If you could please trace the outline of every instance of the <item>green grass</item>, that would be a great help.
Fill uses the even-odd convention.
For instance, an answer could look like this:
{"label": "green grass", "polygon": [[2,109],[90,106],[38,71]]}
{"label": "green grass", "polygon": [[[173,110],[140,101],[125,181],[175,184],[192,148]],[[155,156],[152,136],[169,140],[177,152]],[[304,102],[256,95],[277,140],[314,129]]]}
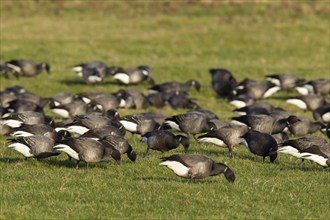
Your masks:
{"label": "green grass", "polygon": [[[110,2],[100,2],[96,5],[86,2],[66,2],[58,17],[55,13],[51,2],[41,2],[42,7],[38,11],[35,2],[19,2],[1,1],[1,26],[0,59],[29,58],[50,63],[52,68],[51,75],[42,74],[34,78],[1,79],[0,89],[17,84],[21,85],[31,91],[46,97],[62,92],[76,93],[93,89],[104,92],[116,92],[120,87],[109,78],[103,84],[93,86],[82,84],[69,67],[80,62],[98,59],[110,65],[132,66],[145,63],[152,67],[153,76],[158,83],[173,80],[184,81],[197,78],[203,86],[200,93],[192,90],[191,95],[201,106],[215,112],[220,118],[227,119],[232,116],[232,106],[217,98],[211,89],[208,69],[217,67],[228,68],[239,81],[247,77],[263,80],[265,74],[288,72],[309,79],[329,77],[329,1],[319,1],[314,6],[308,2],[281,2],[274,4],[226,4],[214,2],[214,6],[202,3],[193,4],[172,2],[168,3],[132,2],[128,3]],[[187,181],[176,176],[169,170],[159,166],[159,157],[183,152],[182,148],[163,154],[154,151],[146,158],[141,158],[146,147],[139,141],[139,137],[128,134],[126,137],[138,154],[138,160],[133,164],[125,156],[120,166],[113,162],[96,164],[76,170],[74,162],[68,161],[65,155],[40,161],[32,159],[26,160],[19,154],[6,148],[5,137],[1,138],[0,147],[1,202],[0,219],[102,219],[106,218],[173,219],[327,219],[329,215],[329,171],[307,161],[302,167],[299,160],[280,154],[275,164],[254,161],[254,156],[241,147],[235,149],[235,158],[227,158],[227,150],[208,144],[200,144],[192,140],[191,153],[205,154],[217,161],[224,162],[233,169],[237,178],[234,184],[229,184],[222,175],[198,181]],[[302,111],[282,101],[285,97],[298,95],[295,91],[279,93],[266,101],[289,110],[296,114],[312,118],[311,113]],[[167,107],[160,110],[152,108],[147,110],[162,112],[167,115],[175,114],[186,110],[174,110]],[[146,92],[148,85],[143,84],[134,87]],[[141,111],[119,110],[121,115]]]}

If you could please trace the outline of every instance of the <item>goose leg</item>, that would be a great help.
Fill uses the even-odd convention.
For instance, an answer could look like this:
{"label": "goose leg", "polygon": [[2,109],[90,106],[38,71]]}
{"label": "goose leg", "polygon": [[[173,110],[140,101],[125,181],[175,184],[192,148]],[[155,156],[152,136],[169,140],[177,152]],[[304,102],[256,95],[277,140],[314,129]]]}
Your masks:
{"label": "goose leg", "polygon": [[79,169],[79,160],[77,160],[76,167],[76,169]]}

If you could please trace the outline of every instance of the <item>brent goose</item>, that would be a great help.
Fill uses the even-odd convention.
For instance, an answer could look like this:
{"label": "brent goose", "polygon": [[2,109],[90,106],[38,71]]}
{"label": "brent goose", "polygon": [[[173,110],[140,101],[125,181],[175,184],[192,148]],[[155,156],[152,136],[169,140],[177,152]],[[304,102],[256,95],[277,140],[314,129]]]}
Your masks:
{"label": "brent goose", "polygon": [[67,153],[70,158],[77,160],[76,168],[79,168],[79,162],[82,161],[86,162],[88,168],[89,163],[93,163],[107,161],[112,157],[114,159],[119,163],[121,158],[120,152],[112,148],[105,146],[101,142],[88,138],[81,137],[77,138],[69,137],[71,138],[66,138],[62,140],[58,144],[54,146],[54,150]]}
{"label": "brent goose", "polygon": [[189,140],[186,136],[180,135],[175,135],[171,132],[166,130],[159,129],[151,132],[149,132],[143,135],[141,141],[147,144],[147,149],[145,155],[147,155],[150,149],[158,151],[165,152],[174,149],[176,149],[179,145],[180,144],[184,147],[185,151],[186,152],[187,152],[190,144]]}
{"label": "brent goose", "polygon": [[110,67],[110,71],[112,75],[113,78],[116,79],[122,83],[126,85],[129,85],[138,84],[144,81],[146,81],[150,84],[154,85],[154,81],[151,75],[151,70],[149,66],[145,65],[140,65],[136,67],[132,67],[124,69],[121,67],[115,67],[117,66]]}
{"label": "brent goose", "polygon": [[314,94],[321,95],[325,95],[330,94],[330,79],[316,79],[318,80],[313,80],[302,83],[298,85],[297,84],[296,90],[302,95]]}
{"label": "brent goose", "polygon": [[282,147],[278,149],[278,152],[291,155],[292,156],[303,159],[301,155],[302,152],[308,152],[308,149],[312,147],[313,146],[320,146],[327,143],[327,141],[322,138],[318,136],[306,136],[300,138],[289,140],[286,141],[281,144]]}
{"label": "brent goose", "polygon": [[189,80],[184,83],[179,82],[175,81],[166,82],[164,83],[155,85],[148,89],[149,93],[162,92],[166,93],[173,92],[189,92],[187,91],[191,88],[190,87],[194,86],[197,91],[199,91],[201,86],[199,82],[195,80]]}
{"label": "brent goose", "polygon": [[115,150],[116,150],[122,154],[127,154],[127,156],[130,160],[134,162],[136,160],[137,156],[136,152],[134,151],[132,147],[124,137],[116,135],[109,135],[99,140],[102,144]]}
{"label": "brent goose", "polygon": [[33,157],[38,159],[42,159],[47,157],[59,155],[61,153],[59,152],[54,151],[54,145],[55,141],[52,139],[42,135],[31,135],[33,136],[20,137],[12,138],[14,139],[9,139],[11,143],[8,147],[9,149],[13,149],[25,156],[25,158]]}
{"label": "brent goose", "polygon": [[232,170],[226,165],[222,163],[215,163],[212,159],[207,157],[203,155],[193,154],[178,154],[167,157],[162,158],[161,166],[166,166],[170,169],[177,175],[181,177],[192,179],[202,179],[211,176],[215,176],[223,173],[226,178],[229,182],[235,182],[235,176]]}
{"label": "brent goose", "polygon": [[267,98],[271,96],[275,93],[280,90],[280,87],[268,81],[264,82],[258,82],[254,80],[249,79],[245,79],[240,83],[238,85],[235,89],[235,91],[237,95],[241,94],[245,94],[256,100]]}
{"label": "brent goose", "polygon": [[314,120],[321,122],[325,124],[329,122],[330,122],[330,104],[326,104],[328,105],[324,105],[319,107],[313,111],[313,116]]}
{"label": "brent goose", "polygon": [[187,135],[191,134],[195,139],[195,135],[200,133],[207,132],[215,128],[215,125],[207,119],[207,118],[203,113],[197,112],[186,112],[188,113],[178,114],[166,119],[164,123],[165,126],[169,126],[173,129],[186,133]]}
{"label": "brent goose", "polygon": [[26,112],[15,113],[11,113],[2,117],[2,123],[14,128],[15,127],[19,127],[23,124],[29,124],[27,125],[38,124],[46,123],[49,121],[48,120],[43,113],[30,111],[26,111]]}
{"label": "brent goose", "polygon": [[301,158],[310,160],[315,162],[321,166],[324,167],[330,167],[330,143],[325,143],[321,145],[314,145],[309,148],[303,152],[301,154]]}
{"label": "brent goose", "polygon": [[238,145],[242,142],[242,138],[241,138],[248,130],[247,126],[243,126],[232,124],[230,124],[219,129],[215,129],[206,133],[206,134],[202,135],[197,138],[199,142],[207,142],[212,143],[218,146],[223,146],[228,147],[229,152],[229,156],[232,157],[233,155],[233,147]]}
{"label": "brent goose", "polygon": [[98,128],[91,129],[81,135],[80,137],[84,137],[91,138],[97,140],[105,138],[107,136],[111,135],[124,136],[126,132],[126,130],[124,129],[120,129],[115,126],[109,125],[106,126]]}
{"label": "brent goose", "polygon": [[325,105],[326,103],[324,97],[323,97],[319,95],[312,94],[308,95],[305,95],[287,99],[286,102],[287,103],[292,104],[303,110],[308,110],[312,111],[316,109],[321,106]]}
{"label": "brent goose", "polygon": [[97,83],[103,81],[105,77],[109,74],[110,71],[106,64],[101,61],[90,61],[92,62],[82,63],[78,64],[74,66],[72,70],[80,77],[82,77],[86,83]]}
{"label": "brent goose", "polygon": [[49,98],[49,105],[50,107],[54,107],[56,106],[68,104],[74,101],[75,100],[75,96],[73,94],[69,93],[64,93],[58,93]]}
{"label": "brent goose", "polygon": [[277,152],[278,146],[276,141],[270,134],[262,133],[258,131],[251,130],[246,133],[246,134],[242,136],[243,140],[243,142],[242,142],[251,153],[255,154],[257,160],[257,155],[263,157],[263,162],[265,158],[267,156],[271,157],[270,158],[270,161],[273,162],[276,160],[277,156]]}
{"label": "brent goose", "polygon": [[[64,105],[54,106],[50,107],[51,112],[52,112],[62,117],[63,118],[73,118],[76,116],[80,115],[84,115],[93,111],[94,110],[90,109],[86,103],[80,100],[75,100],[72,102]],[[97,110],[96,108],[95,111]]]}
{"label": "brent goose", "polygon": [[135,133],[143,135],[144,134],[152,131],[159,128],[160,126],[150,115],[142,113],[141,114],[137,113],[136,114],[126,115],[121,117],[120,119],[120,123],[124,126],[126,130],[132,133]]}
{"label": "brent goose", "polygon": [[307,119],[308,118],[299,117],[292,115],[287,120],[287,126],[291,134],[295,135],[296,136],[304,136],[304,135],[313,133],[319,130],[323,127],[323,124],[319,122],[313,122]]}
{"label": "brent goose", "polygon": [[47,73],[50,73],[50,67],[48,63],[43,63],[37,64],[35,61],[26,59],[17,59],[13,60],[6,62],[6,65],[9,71],[14,72],[12,73],[18,76],[25,76],[29,77],[34,76],[39,74],[44,70],[46,70]]}
{"label": "brent goose", "polygon": [[278,74],[266,75],[266,80],[267,80],[275,84],[276,85],[282,87],[280,88],[286,90],[290,89],[293,89],[297,84],[298,83],[302,82],[302,79],[300,79],[295,75],[287,73],[280,73],[282,74]]}

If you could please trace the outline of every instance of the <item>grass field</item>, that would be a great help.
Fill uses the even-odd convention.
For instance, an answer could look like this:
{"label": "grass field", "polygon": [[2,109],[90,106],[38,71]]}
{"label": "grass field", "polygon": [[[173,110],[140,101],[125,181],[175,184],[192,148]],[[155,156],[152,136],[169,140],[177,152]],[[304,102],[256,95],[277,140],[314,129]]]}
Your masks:
{"label": "grass field", "polygon": [[[34,78],[8,79],[1,78],[0,89],[17,84],[45,97],[61,92],[77,93],[84,91],[95,90],[111,93],[121,88],[110,78],[100,85],[85,85],[71,70],[71,65],[92,60],[101,60],[110,65],[118,65],[126,67],[147,64],[152,67],[152,75],[157,83],[173,80],[184,81],[197,78],[203,86],[200,92],[191,91],[191,95],[199,105],[214,112],[221,118],[227,120],[234,115],[230,111],[235,109],[224,100],[218,99],[210,87],[209,68],[228,68],[239,81],[247,77],[262,80],[266,74],[289,72],[307,79],[330,77],[329,50],[329,1],[281,1],[270,3],[220,3],[215,0],[213,5],[205,3],[163,2],[134,1],[128,2],[100,1],[96,3],[75,1],[67,2],[57,12],[51,2],[11,1],[0,0],[1,27],[0,59],[29,58],[50,63],[52,70],[50,75],[42,74]],[[159,166],[159,157],[183,152],[183,147],[164,154],[152,151],[148,157],[142,158],[145,147],[137,137],[127,133],[127,138],[138,154],[136,163],[130,162],[125,156],[121,166],[111,162],[91,165],[89,169],[84,166],[74,170],[75,164],[64,155],[39,161],[32,159],[26,160],[19,154],[6,148],[5,137],[0,138],[1,200],[0,219],[215,219],[329,219],[330,202],[329,171],[309,162],[301,166],[299,160],[280,154],[275,163],[254,161],[254,156],[243,147],[235,148],[235,158],[227,158],[227,150],[208,144],[196,143],[193,139],[190,152],[207,155],[217,161],[226,163],[236,174],[235,184],[229,184],[222,175],[198,181],[187,181],[176,176],[169,170]],[[311,115],[283,102],[284,98],[298,94],[294,91],[279,93],[265,101],[312,119]],[[153,108],[147,110],[161,112],[168,116],[187,111],[164,108],[160,110]],[[121,115],[142,111],[119,109]],[[146,92],[147,83],[133,87]]]}

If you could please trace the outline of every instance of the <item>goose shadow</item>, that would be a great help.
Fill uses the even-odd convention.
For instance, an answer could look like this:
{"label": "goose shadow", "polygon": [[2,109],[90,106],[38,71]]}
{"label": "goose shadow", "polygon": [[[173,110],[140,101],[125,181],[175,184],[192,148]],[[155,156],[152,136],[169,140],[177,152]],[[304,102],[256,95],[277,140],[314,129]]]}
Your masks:
{"label": "goose shadow", "polygon": [[64,79],[60,80],[60,82],[61,84],[72,85],[70,86],[75,85],[87,85],[91,86],[108,85],[114,85],[121,86],[123,85],[118,82],[114,81],[105,81],[98,83],[93,83],[89,84],[87,83],[83,80],[78,78],[79,79]]}
{"label": "goose shadow", "polygon": [[[48,159],[43,159],[45,160],[40,160],[41,163],[44,163],[49,164],[53,166],[59,167],[63,167],[75,169],[77,164],[75,160],[66,160]],[[107,166],[106,164],[110,162],[93,163],[89,164],[87,168],[87,163],[81,161],[79,164],[79,169],[95,169],[99,168],[103,169],[107,168]]]}
{"label": "goose shadow", "polygon": [[142,176],[140,177],[136,177],[132,179],[135,181],[140,181],[138,180],[147,181],[166,182],[187,183],[185,184],[201,184],[216,183],[220,181],[218,180],[213,178],[201,179],[192,179],[194,180],[182,178],[178,177],[177,178],[173,177],[169,177],[153,176]]}
{"label": "goose shadow", "polygon": [[5,163],[3,164],[10,163],[8,164],[14,163],[23,162],[26,160],[23,158],[16,158],[2,157],[4,158],[0,158],[0,163]]}

